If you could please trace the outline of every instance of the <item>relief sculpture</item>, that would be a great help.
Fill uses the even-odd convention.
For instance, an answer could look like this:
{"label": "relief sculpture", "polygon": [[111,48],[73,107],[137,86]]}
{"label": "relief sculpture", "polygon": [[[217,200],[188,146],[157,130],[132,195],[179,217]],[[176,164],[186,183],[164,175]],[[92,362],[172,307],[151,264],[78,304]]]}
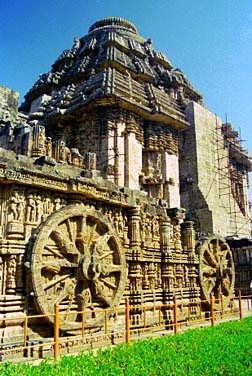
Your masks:
{"label": "relief sculpture", "polygon": [[[43,74],[25,96],[25,100],[18,111],[17,105],[10,109],[12,120],[7,122],[0,114],[0,217],[1,221],[0,258],[0,316],[6,313],[5,301],[10,302],[10,312],[25,315],[37,313],[44,317],[28,324],[29,338],[38,332],[42,337],[53,336],[54,308],[57,304],[61,313],[59,325],[61,333],[67,336],[80,331],[97,332],[104,328],[104,312],[108,312],[108,326],[112,316],[119,315],[117,331],[124,330],[124,320],[125,298],[129,300],[131,324],[138,325],[146,314],[146,326],[149,319],[169,321],[174,297],[183,305],[194,302],[194,317],[200,317],[202,309],[209,313],[211,296],[232,299],[234,290],[235,274],[232,252],[226,239],[227,233],[216,235],[210,227],[222,218],[231,223],[229,214],[218,216],[213,208],[218,207],[219,193],[214,197],[216,185],[210,192],[211,206],[204,195],[205,187],[198,187],[200,178],[191,171],[202,157],[185,153],[190,139],[190,149],[197,148],[196,129],[195,110],[204,120],[205,109],[202,105],[202,97],[186,78],[182,71],[174,69],[164,55],[156,51],[150,42],[139,36],[136,27],[129,21],[112,16],[94,23],[85,38],[74,38],[74,45],[59,56],[48,73]],[[231,194],[247,234],[249,213],[247,199],[239,200],[241,193],[246,191],[247,173],[252,170],[252,164],[245,152],[238,148],[235,153],[226,147],[226,165],[236,159],[231,170],[239,183],[233,180]],[[228,145],[236,136],[230,127],[220,125],[219,144]],[[13,94],[7,90],[3,95],[0,86],[0,102]],[[163,306],[158,315],[148,306]],[[185,308],[179,311],[179,320],[185,320]],[[203,132],[216,133],[216,128],[209,130],[206,125]],[[0,328],[0,338],[5,338],[6,332]],[[217,144],[211,138],[210,145]],[[12,336],[17,328],[13,325]],[[204,306],[199,305],[203,298]]]}

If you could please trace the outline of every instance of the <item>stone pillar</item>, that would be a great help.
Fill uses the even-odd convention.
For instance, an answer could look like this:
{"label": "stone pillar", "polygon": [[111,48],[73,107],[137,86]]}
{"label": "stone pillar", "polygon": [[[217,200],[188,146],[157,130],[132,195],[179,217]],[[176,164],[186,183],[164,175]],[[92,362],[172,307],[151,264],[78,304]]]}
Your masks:
{"label": "stone pillar", "polygon": [[129,229],[129,233],[130,247],[132,250],[132,252],[133,258],[135,254],[135,257],[139,256],[141,251],[140,246],[141,242],[140,233],[140,208],[141,207],[137,206],[129,212],[129,223],[128,221]]}
{"label": "stone pillar", "polygon": [[131,189],[139,189],[139,177],[141,173],[142,169],[142,146],[137,139],[136,134],[138,125],[134,117],[130,116],[126,123],[126,127],[124,139],[125,161],[125,169],[124,173],[125,177],[125,186]]}
{"label": "stone pillar", "polygon": [[192,221],[187,221],[183,223],[183,248],[184,250],[192,253],[193,254],[195,254],[195,233]]}
{"label": "stone pillar", "polygon": [[160,226],[160,237],[161,249],[164,256],[166,256],[171,253],[170,244],[170,231],[171,221],[169,217],[164,217],[166,218],[162,218]]}

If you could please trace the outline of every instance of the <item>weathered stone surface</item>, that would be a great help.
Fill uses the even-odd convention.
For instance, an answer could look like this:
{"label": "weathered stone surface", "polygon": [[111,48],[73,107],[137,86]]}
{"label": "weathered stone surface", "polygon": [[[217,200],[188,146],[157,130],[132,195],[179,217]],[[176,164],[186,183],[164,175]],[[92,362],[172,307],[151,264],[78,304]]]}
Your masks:
{"label": "weathered stone surface", "polygon": [[[129,298],[131,307],[139,303],[142,308],[131,311],[132,324],[138,324],[142,309],[150,303],[167,305],[162,314],[167,323],[172,314],[169,305],[175,296],[182,307],[193,301],[195,318],[200,316],[200,299],[205,298],[209,305],[210,294],[229,298],[233,295],[234,273],[231,251],[223,238],[213,233],[220,233],[224,237],[236,231],[237,235],[249,235],[248,217],[248,203],[246,195],[247,172],[251,169],[251,162],[247,154],[235,141],[235,148],[231,141],[237,136],[228,125],[224,125],[202,106],[202,97],[193,87],[180,69],[173,69],[166,56],[154,49],[152,42],[141,37],[132,22],[112,17],[98,21],[90,27],[88,34],[81,39],[75,38],[72,48],[63,52],[54,63],[50,72],[43,74],[27,94],[19,112],[16,107],[17,96],[7,89],[2,91],[2,114],[7,109],[12,114],[8,120],[2,116],[0,135],[0,314],[15,315],[20,314],[21,319],[11,327],[1,323],[0,334],[5,341],[11,334],[19,336],[24,314],[40,313],[51,315],[55,304],[59,304],[61,314],[60,328],[67,332],[81,329],[81,315],[75,312],[86,309],[85,328],[99,328],[101,317],[95,310],[123,306],[125,297]],[[35,331],[42,336],[50,335],[50,327],[43,324],[53,322],[52,315],[42,320],[33,321],[29,328],[30,337]],[[221,172],[230,166],[235,179],[222,178]],[[219,192],[230,182],[229,201]],[[227,206],[230,201],[238,214],[234,217]],[[179,314],[179,320],[186,318],[185,306]],[[236,217],[240,222],[232,223]]]}
{"label": "weathered stone surface", "polygon": [[194,220],[197,225],[197,229],[202,232],[218,234],[226,236],[250,237],[250,228],[248,198],[248,171],[251,171],[252,165],[251,160],[246,150],[242,148],[238,137],[238,133],[233,131],[231,125],[221,123],[221,119],[197,103],[192,102],[187,105],[185,111],[192,126],[182,134],[182,139],[183,148],[181,149],[180,160],[181,205],[190,210],[190,218]]}
{"label": "weathered stone surface", "polygon": [[15,121],[17,117],[18,111],[18,104],[19,94],[16,92],[12,90],[0,85],[0,121]]}

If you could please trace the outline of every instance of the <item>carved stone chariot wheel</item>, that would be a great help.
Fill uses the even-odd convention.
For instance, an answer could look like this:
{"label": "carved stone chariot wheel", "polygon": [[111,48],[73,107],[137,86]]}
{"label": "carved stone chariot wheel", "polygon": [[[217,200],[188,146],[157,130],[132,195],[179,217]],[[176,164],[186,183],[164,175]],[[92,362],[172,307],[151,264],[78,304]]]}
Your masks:
{"label": "carved stone chariot wheel", "polygon": [[83,316],[77,312],[84,311],[85,327],[94,328],[100,325],[104,315],[101,309],[118,306],[124,291],[126,279],[126,265],[124,252],[121,243],[112,226],[104,216],[94,209],[88,208],[81,204],[67,206],[54,213],[39,227],[35,236],[35,240],[30,259],[30,266],[32,285],[36,305],[41,313],[48,315],[49,322],[53,323],[53,315],[55,303],[59,305],[61,330],[73,330],[81,328]]}
{"label": "carved stone chariot wheel", "polygon": [[[224,308],[229,303],[229,299],[233,296],[234,289],[235,273],[232,253],[228,245],[225,240],[214,236],[204,241],[198,246],[199,258],[199,279],[203,300],[210,304],[211,295],[213,295],[215,299],[215,308],[220,309],[222,304]],[[221,303],[220,297],[223,298]]]}

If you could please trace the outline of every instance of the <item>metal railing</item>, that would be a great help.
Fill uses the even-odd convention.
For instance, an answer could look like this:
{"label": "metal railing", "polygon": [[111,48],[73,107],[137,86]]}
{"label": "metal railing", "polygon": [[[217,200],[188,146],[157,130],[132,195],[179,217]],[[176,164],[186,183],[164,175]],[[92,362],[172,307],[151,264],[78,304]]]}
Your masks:
{"label": "metal railing", "polygon": [[[58,359],[59,355],[64,353],[63,349],[72,346],[72,352],[76,352],[90,348],[105,346],[122,342],[128,343],[132,340],[151,336],[155,336],[172,333],[176,334],[180,331],[188,328],[206,325],[214,325],[222,321],[226,321],[232,319],[241,319],[245,316],[252,315],[252,295],[242,296],[240,292],[238,296],[228,300],[222,297],[216,299],[212,296],[210,300],[210,304],[206,301],[199,301],[183,303],[174,296],[172,303],[169,304],[131,305],[126,297],[124,307],[117,308],[97,309],[95,312],[103,315],[103,323],[99,332],[95,334],[95,339],[92,333],[85,328],[85,320],[86,316],[89,312],[85,311],[77,312],[71,312],[80,315],[81,319],[79,335],[66,336],[61,335],[60,326],[60,318],[64,313],[60,312],[58,305],[55,304],[53,318],[53,337],[44,340],[40,337],[29,340],[28,335],[29,324],[30,320],[47,318],[51,315],[35,315],[22,317],[23,321],[23,340],[18,343],[4,343],[0,344],[0,357],[5,361],[5,355],[15,355],[15,358],[22,360],[29,358],[43,357],[43,350],[46,349],[48,355]],[[109,318],[112,314],[120,317],[121,323],[118,328],[112,327]],[[6,323],[19,318],[0,318]],[[135,317],[137,317],[137,322],[133,322]],[[37,354],[32,357],[31,353]]]}

